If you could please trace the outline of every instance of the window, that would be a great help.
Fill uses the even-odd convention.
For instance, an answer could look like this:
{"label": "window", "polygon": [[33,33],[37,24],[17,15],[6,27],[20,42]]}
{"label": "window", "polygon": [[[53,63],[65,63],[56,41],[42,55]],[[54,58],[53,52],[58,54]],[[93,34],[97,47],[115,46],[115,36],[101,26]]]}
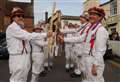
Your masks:
{"label": "window", "polygon": [[19,2],[23,2],[30,3],[32,1],[30,0],[10,0],[8,1]]}
{"label": "window", "polygon": [[117,14],[117,0],[112,0],[110,4],[110,15],[114,15]]}

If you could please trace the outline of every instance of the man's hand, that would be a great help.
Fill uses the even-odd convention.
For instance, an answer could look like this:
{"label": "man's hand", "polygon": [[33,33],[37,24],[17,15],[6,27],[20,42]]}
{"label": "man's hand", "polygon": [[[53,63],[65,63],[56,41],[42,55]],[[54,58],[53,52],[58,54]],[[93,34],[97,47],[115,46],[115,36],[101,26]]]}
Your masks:
{"label": "man's hand", "polygon": [[52,31],[48,31],[48,35],[47,33],[48,37],[52,37],[53,33]]}
{"label": "man's hand", "polygon": [[93,64],[92,66],[91,73],[92,71],[92,75],[97,76],[97,68],[95,64]]}
{"label": "man's hand", "polygon": [[64,42],[64,37],[62,35],[58,35],[58,37],[57,37],[59,41],[59,43],[63,44]]}
{"label": "man's hand", "polygon": [[23,29],[24,27],[24,22],[20,20],[16,22],[22,27]]}

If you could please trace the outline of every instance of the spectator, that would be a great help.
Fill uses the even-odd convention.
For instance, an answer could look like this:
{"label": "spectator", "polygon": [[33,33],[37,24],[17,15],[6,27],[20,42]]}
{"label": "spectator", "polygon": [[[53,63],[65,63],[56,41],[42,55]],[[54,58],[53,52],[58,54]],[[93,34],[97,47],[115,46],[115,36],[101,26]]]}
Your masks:
{"label": "spectator", "polygon": [[111,29],[112,32],[109,36],[110,40],[120,40],[119,35],[119,34],[116,30],[115,28]]}

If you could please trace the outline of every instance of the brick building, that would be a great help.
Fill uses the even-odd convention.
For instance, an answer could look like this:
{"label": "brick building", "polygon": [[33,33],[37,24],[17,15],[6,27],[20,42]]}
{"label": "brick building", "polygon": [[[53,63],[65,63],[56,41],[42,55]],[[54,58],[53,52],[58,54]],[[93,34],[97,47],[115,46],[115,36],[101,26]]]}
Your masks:
{"label": "brick building", "polygon": [[33,0],[31,0],[31,2],[30,3],[20,2],[16,2],[8,0],[0,0],[0,16],[1,14],[0,19],[0,32],[5,31],[7,26],[10,24],[10,15],[12,8],[18,6],[16,7],[21,7],[25,12],[25,24],[28,28],[32,28],[33,26],[34,21],[33,6]]}

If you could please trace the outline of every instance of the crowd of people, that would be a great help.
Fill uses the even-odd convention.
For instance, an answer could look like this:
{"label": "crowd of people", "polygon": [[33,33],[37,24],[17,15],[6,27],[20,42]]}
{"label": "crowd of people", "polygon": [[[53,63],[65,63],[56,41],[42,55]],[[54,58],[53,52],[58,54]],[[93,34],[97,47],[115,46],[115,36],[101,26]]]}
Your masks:
{"label": "crowd of people", "polygon": [[[66,72],[70,73],[71,78],[82,78],[82,82],[104,82],[103,73],[105,65],[104,62],[103,57],[105,53],[106,49],[106,45],[108,38],[108,33],[106,29],[102,26],[101,22],[104,17],[105,17],[105,13],[103,9],[95,7],[89,9],[88,11],[88,15],[84,14],[80,15],[80,26],[76,24],[75,25],[71,24],[73,23],[65,24],[63,28],[53,32],[49,30],[50,28],[49,24],[42,23],[41,24],[34,27],[33,32],[29,32],[25,29],[24,20],[24,11],[20,8],[16,7],[15,9],[14,7],[11,13],[11,23],[8,27],[6,31],[6,37],[9,54],[10,54],[9,59],[9,67],[11,76],[10,77],[10,82],[26,82],[27,80],[28,73],[30,70],[31,64],[32,66],[32,73],[31,82],[38,82],[38,78],[40,78],[40,76],[44,76],[48,73],[46,72],[48,69],[52,69],[53,65],[54,52],[55,50],[55,56],[58,56],[59,52],[59,49],[63,49],[61,45],[64,45],[65,53],[65,57],[66,61],[65,66]],[[52,45],[52,46],[49,45],[53,44]],[[69,72],[72,71],[72,73]]]}
{"label": "crowd of people", "polygon": [[119,41],[120,39],[119,33],[117,32],[115,28],[111,29],[111,34],[109,36],[110,40]]}
{"label": "crowd of people", "polygon": [[64,30],[66,25],[70,28],[79,28],[81,26],[76,23],[74,25],[73,23],[69,23],[67,24],[68,23],[64,24],[63,28]]}

